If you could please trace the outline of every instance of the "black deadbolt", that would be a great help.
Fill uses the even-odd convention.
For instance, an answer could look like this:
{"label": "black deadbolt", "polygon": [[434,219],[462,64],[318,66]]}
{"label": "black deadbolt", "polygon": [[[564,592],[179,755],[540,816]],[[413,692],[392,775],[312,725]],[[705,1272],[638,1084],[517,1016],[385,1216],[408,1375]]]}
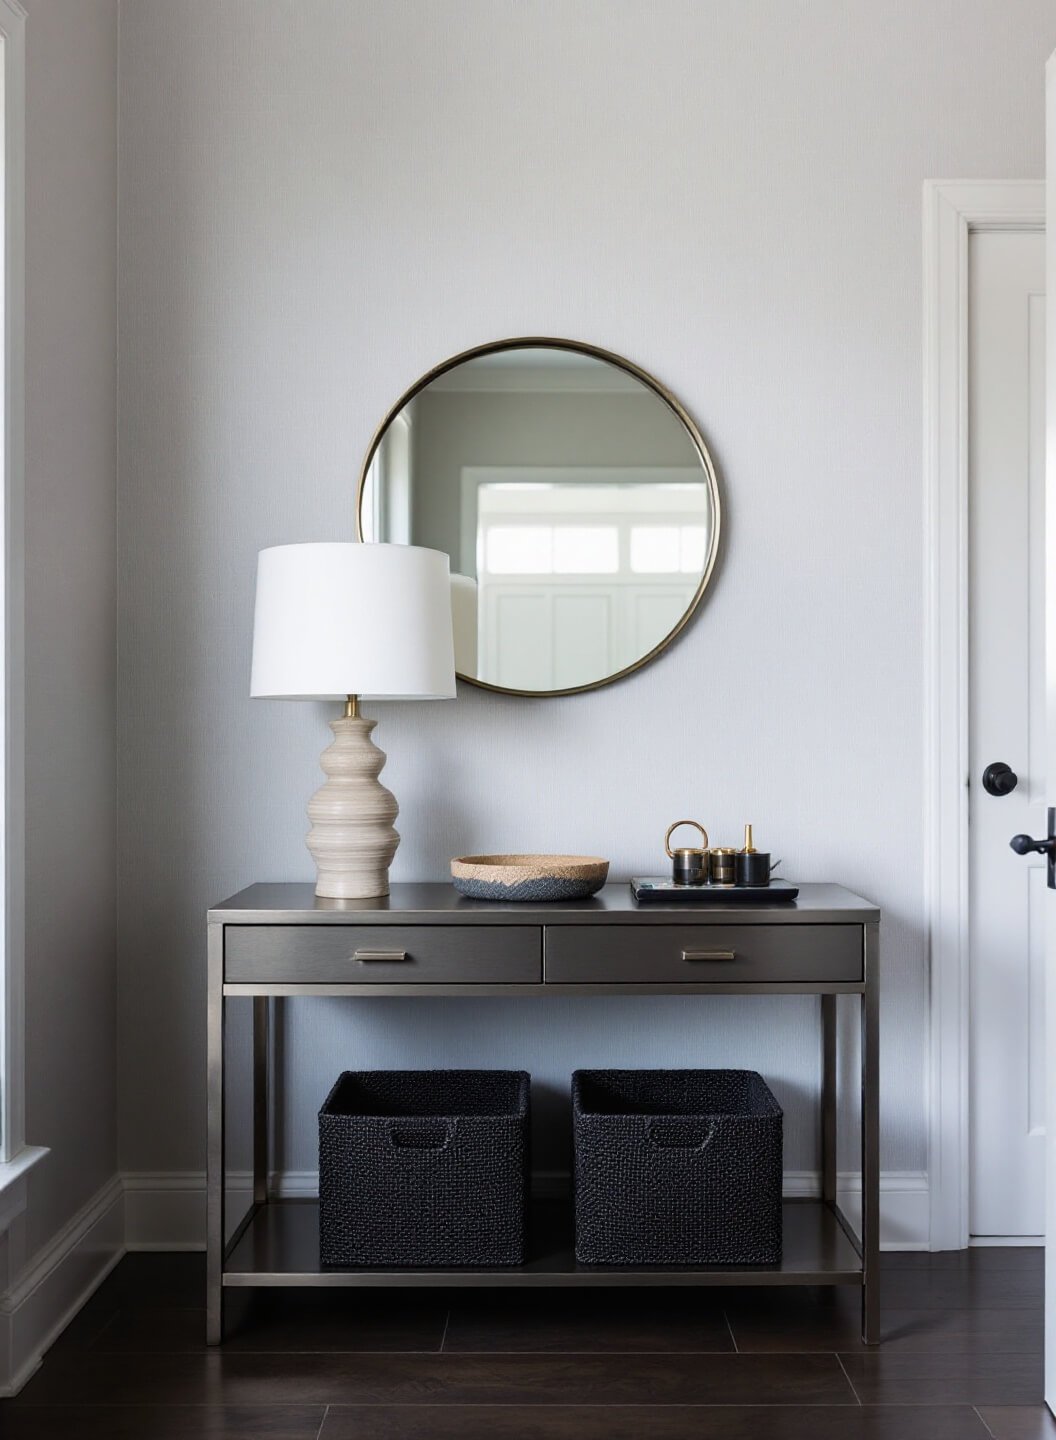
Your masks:
{"label": "black deadbolt", "polygon": [[996,762],[989,765],[985,770],[982,777],[983,788],[992,796],[1001,797],[1009,794],[1016,789],[1018,782],[1018,777],[1008,764],[1001,762]]}

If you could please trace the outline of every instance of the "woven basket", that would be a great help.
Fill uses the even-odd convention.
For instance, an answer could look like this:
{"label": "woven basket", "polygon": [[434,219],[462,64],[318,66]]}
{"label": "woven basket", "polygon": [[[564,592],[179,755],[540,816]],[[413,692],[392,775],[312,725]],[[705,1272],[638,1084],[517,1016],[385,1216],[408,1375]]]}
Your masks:
{"label": "woven basket", "polygon": [[524,1261],[529,1138],[529,1076],[522,1071],[346,1071],[337,1081],[319,1113],[320,1181],[320,1259],[325,1266],[432,1266],[517,1265]]}
{"label": "woven basket", "polygon": [[615,1265],[672,1264],[777,1264],[781,1259],[782,1109],[756,1072],[732,1070],[576,1071],[572,1080],[575,1164],[576,1257],[580,1263]]}

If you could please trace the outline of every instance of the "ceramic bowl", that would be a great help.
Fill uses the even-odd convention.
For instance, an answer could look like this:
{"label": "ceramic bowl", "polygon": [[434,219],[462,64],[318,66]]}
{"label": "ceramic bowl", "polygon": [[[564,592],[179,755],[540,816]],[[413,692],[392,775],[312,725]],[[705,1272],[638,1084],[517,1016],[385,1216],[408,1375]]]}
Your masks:
{"label": "ceramic bowl", "polygon": [[605,884],[610,862],[599,857],[566,855],[496,854],[458,857],[450,862],[453,884],[460,893],[476,899],[499,901],[561,901],[585,898],[594,894]]}

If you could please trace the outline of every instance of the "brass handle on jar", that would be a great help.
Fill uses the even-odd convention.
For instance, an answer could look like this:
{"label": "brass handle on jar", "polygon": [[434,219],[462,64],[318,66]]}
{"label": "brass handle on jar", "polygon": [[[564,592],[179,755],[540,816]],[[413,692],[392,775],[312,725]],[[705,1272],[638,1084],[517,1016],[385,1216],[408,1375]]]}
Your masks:
{"label": "brass handle on jar", "polygon": [[409,958],[406,950],[384,950],[358,949],[353,952],[352,960],[362,962],[397,962],[404,961]]}
{"label": "brass handle on jar", "polygon": [[670,837],[676,829],[684,825],[691,825],[700,832],[702,844],[700,848],[705,851],[709,848],[709,841],[707,831],[700,823],[689,819],[675,821],[668,829],[665,836],[665,850],[668,857],[674,858],[670,843]]}

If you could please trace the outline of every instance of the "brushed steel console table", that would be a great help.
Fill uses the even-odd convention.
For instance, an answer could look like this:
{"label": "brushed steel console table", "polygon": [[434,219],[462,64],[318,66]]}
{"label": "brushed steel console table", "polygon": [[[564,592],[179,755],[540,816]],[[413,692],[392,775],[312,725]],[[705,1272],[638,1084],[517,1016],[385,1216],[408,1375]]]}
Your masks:
{"label": "brushed steel console table", "polygon": [[[222,1341],[224,1292],[227,1287],[328,1286],[551,1286],[850,1285],[862,1288],[863,1340],[875,1344],[879,1337],[878,1256],[878,909],[837,885],[803,885],[797,902],[696,908],[677,904],[636,905],[626,884],[611,885],[587,901],[549,904],[497,904],[463,899],[447,884],[396,884],[387,899],[343,902],[316,899],[310,884],[255,884],[208,913],[208,1341]],[[574,1261],[570,1204],[549,1199],[533,1206],[528,1263],[514,1268],[325,1268],[319,1263],[317,1202],[268,1198],[268,1008],[271,997],[658,995],[819,995],[821,1016],[821,1198],[785,1202],[783,1261],[766,1267],[589,1267]],[[253,1190],[250,1206],[226,1242],[225,1097],[225,1010],[237,996],[253,999]],[[857,1234],[837,1203],[837,998],[860,997],[862,1226]]]}

